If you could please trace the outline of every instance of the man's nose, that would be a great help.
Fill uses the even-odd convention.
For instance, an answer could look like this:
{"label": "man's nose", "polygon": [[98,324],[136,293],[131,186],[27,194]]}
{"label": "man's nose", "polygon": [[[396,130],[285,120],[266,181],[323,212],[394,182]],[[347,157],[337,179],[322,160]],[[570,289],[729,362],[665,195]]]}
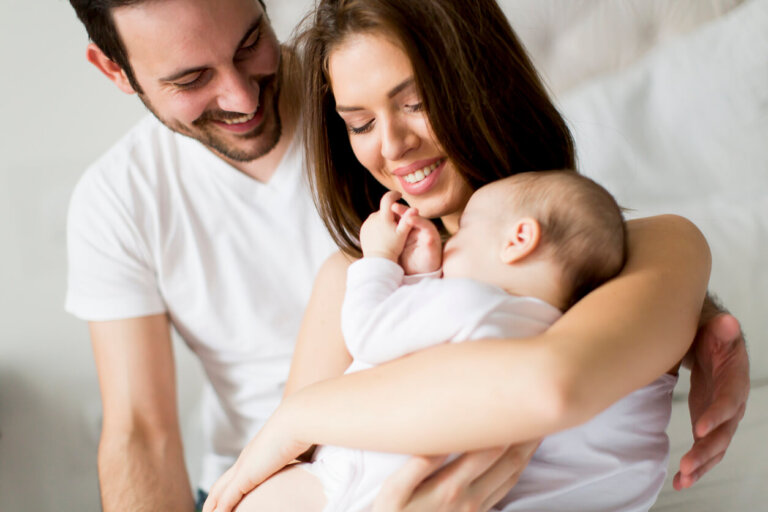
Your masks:
{"label": "man's nose", "polygon": [[259,106],[259,101],[260,89],[257,81],[250,79],[235,69],[233,69],[222,76],[218,94],[218,106],[221,110],[247,114],[255,112]]}

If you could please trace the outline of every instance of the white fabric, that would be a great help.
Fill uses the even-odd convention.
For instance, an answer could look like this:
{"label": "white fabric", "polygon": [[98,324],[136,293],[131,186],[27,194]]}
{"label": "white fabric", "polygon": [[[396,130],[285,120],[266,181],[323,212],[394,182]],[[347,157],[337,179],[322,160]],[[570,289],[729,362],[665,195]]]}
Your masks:
{"label": "white fabric", "polygon": [[652,49],[665,44],[694,30],[701,25],[722,15],[740,4],[741,0],[498,0],[500,5],[529,53],[538,71],[556,96],[586,82],[627,68]]}
{"label": "white fabric", "polygon": [[[672,391],[677,377],[666,375],[621,400],[584,425],[546,437],[514,489],[497,507],[505,511],[647,511],[653,503],[665,479],[669,444],[665,432],[670,416]],[[357,371],[434,344],[492,337],[527,337],[541,332],[562,315],[559,310],[539,299],[511,296],[499,288],[467,279],[425,279],[413,285],[403,285],[403,271],[398,265],[385,259],[364,258],[349,267],[342,326],[347,346],[356,359],[348,371]],[[361,512],[369,510],[384,480],[407,460],[408,456],[321,446],[312,465],[302,466],[317,476],[324,487],[328,501],[324,512]]]}
{"label": "white fabric", "polygon": [[561,109],[573,130],[581,171],[606,187],[624,207],[635,209],[636,216],[675,212],[689,218],[700,228],[711,245],[713,266],[710,289],[719,296],[741,322],[748,339],[758,339],[749,345],[752,379],[768,378],[768,345],[758,338],[768,332],[768,318],[764,306],[768,300],[768,273],[765,262],[768,251],[768,0],[749,0],[719,19],[652,52],[625,72],[600,80],[595,80],[563,97]]}
{"label": "white fabric", "polygon": [[300,321],[318,267],[335,248],[317,215],[307,187],[299,144],[294,142],[268,183],[262,184],[233,168],[196,141],[171,132],[150,115],[137,126],[84,174],[71,199],[68,223],[69,277],[66,309],[79,317],[91,321],[129,318],[167,312],[176,330],[200,359],[211,384],[204,391],[203,418],[206,441],[201,487],[208,490],[279,403]]}
{"label": "white fabric", "polygon": [[499,288],[468,279],[442,279],[426,278],[408,286],[403,286],[404,274],[402,267],[384,258],[363,258],[348,268],[346,292],[342,309],[342,330],[347,347],[356,364],[376,365],[437,344],[498,336],[514,328],[514,337],[530,337],[542,332],[562,315],[556,308],[536,298],[511,296]]}

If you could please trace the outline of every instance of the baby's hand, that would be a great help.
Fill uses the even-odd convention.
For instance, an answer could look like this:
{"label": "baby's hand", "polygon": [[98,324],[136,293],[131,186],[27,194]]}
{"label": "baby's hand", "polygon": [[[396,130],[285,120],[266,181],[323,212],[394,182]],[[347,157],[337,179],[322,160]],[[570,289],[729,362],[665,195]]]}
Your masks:
{"label": "baby's hand", "polygon": [[440,269],[442,257],[442,245],[438,230],[431,221],[418,215],[409,213],[413,208],[409,209],[402,204],[394,203],[391,207],[395,214],[402,217],[411,216],[408,221],[411,227],[406,239],[399,261],[404,270],[406,275],[430,273]]}
{"label": "baby's hand", "polygon": [[390,191],[383,196],[380,203],[380,210],[371,214],[362,225],[360,235],[360,241],[364,257],[382,257],[397,263],[405,245],[408,235],[411,230],[412,223],[418,212],[414,209],[401,205],[402,213],[395,214],[393,207],[400,196],[399,192]]}

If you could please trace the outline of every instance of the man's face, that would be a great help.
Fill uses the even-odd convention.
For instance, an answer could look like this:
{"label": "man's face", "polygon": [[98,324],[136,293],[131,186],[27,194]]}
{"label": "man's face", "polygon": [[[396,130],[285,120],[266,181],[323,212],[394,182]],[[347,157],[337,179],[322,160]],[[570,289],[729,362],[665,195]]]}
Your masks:
{"label": "man's face", "polygon": [[277,144],[282,132],[278,109],[279,87],[280,46],[261,6],[257,0],[165,0],[144,2],[137,5],[118,8],[113,11],[116,27],[123,41],[137,81],[143,90],[140,96],[145,105],[169,128],[198,140],[221,155],[234,161],[247,162],[265,155]]}

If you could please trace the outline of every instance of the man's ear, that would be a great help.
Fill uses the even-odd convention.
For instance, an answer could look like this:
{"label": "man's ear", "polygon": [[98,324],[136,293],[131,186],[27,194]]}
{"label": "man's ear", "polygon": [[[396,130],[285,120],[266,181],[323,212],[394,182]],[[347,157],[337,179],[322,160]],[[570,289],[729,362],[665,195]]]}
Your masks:
{"label": "man's ear", "polygon": [[541,235],[541,230],[539,222],[531,217],[526,217],[516,220],[513,225],[506,231],[506,235],[500,256],[503,263],[510,264],[518,262],[532,253],[539,244]]}
{"label": "man's ear", "polygon": [[133,94],[136,92],[131,85],[123,69],[116,63],[107,57],[101,49],[95,43],[89,43],[86,52],[86,59],[97,68],[123,91],[127,94]]}

